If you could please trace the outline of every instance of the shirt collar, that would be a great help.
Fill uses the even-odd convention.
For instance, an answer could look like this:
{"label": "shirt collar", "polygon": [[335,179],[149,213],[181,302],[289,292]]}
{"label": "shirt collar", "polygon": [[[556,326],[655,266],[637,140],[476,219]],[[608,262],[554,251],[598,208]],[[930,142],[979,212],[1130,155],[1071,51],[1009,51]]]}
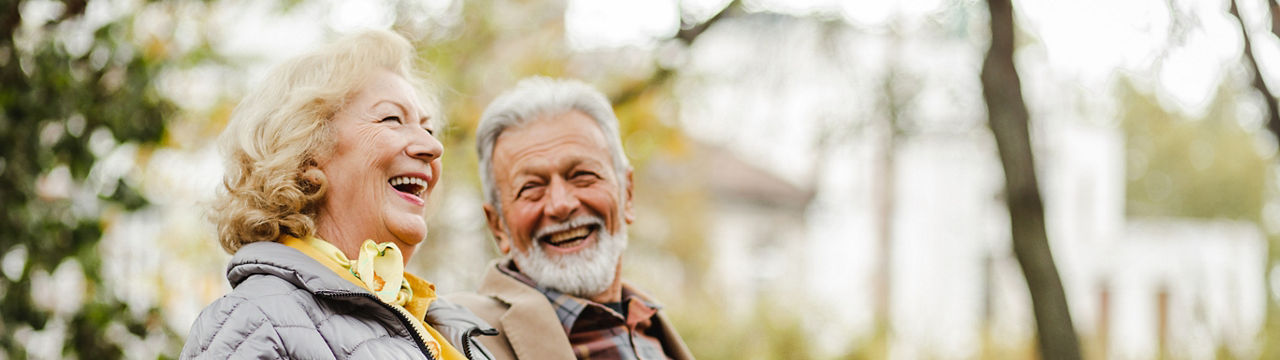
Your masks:
{"label": "shirt collar", "polygon": [[636,295],[629,285],[623,284],[621,300],[624,306],[633,307],[632,300],[640,307],[639,311],[628,311],[626,318],[610,308],[594,301],[563,293],[556,290],[541,286],[528,276],[522,273],[511,258],[507,258],[498,264],[498,268],[501,272],[542,293],[548,300],[552,306],[566,333],[570,333],[575,323],[588,308],[607,313],[619,320],[629,324],[654,315],[662,307]]}

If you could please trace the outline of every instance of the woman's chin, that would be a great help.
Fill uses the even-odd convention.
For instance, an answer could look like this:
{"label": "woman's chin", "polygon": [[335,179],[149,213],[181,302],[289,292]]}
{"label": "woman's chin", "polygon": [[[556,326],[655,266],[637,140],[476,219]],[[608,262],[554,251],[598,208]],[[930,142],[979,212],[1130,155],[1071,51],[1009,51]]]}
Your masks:
{"label": "woman's chin", "polygon": [[415,223],[411,220],[407,221],[399,226],[393,225],[390,230],[392,234],[401,242],[409,246],[415,246],[424,241],[428,233],[428,229],[425,220],[420,220]]}

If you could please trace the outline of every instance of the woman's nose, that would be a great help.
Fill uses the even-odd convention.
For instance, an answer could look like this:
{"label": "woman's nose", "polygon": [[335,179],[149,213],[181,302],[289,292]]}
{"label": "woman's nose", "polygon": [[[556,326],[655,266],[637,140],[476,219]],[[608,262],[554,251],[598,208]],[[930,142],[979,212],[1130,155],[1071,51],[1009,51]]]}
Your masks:
{"label": "woman's nose", "polygon": [[441,143],[429,132],[424,129],[416,131],[410,144],[406,149],[407,154],[412,157],[420,159],[428,163],[442,156],[444,149]]}

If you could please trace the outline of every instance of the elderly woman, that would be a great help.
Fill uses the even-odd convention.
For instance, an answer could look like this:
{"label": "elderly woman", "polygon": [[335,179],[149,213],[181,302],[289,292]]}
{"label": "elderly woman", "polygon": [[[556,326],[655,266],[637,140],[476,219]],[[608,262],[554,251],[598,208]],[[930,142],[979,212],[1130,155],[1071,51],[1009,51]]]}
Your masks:
{"label": "elderly woman", "polygon": [[206,308],[193,325],[181,358],[283,358],[474,359],[491,357],[472,337],[496,331],[464,309],[436,299],[434,285],[403,271],[405,265],[427,234],[426,205],[440,177],[442,144],[434,137],[438,108],[412,66],[412,48],[405,39],[388,31],[373,31],[349,37],[280,65],[236,108],[220,141],[227,160],[225,191],[216,199],[212,215],[222,247],[234,255],[225,273],[234,290]]}

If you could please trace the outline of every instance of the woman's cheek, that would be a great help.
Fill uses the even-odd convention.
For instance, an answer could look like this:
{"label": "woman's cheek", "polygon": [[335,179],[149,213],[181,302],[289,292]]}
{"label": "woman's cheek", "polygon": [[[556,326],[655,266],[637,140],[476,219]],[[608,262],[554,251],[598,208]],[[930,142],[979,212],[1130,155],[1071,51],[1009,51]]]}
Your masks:
{"label": "woman's cheek", "polygon": [[437,157],[431,161],[430,166],[432,173],[431,181],[429,185],[429,190],[433,189],[440,180],[443,175],[443,164],[441,158]]}

